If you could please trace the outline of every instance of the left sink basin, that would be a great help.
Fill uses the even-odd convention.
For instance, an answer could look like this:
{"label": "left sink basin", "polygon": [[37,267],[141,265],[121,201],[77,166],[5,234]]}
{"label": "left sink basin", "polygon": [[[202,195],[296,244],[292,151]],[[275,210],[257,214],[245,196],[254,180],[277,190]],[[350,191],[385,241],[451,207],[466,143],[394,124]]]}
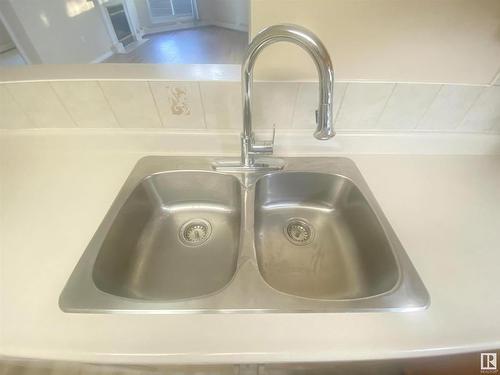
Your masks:
{"label": "left sink basin", "polygon": [[197,297],[213,293],[224,287],[232,278],[236,270],[241,213],[240,206],[240,184],[235,177],[208,172],[177,172],[155,174],[144,179],[137,185],[119,211],[104,239],[93,269],[93,279],[98,289],[111,294],[129,298],[170,300]]}

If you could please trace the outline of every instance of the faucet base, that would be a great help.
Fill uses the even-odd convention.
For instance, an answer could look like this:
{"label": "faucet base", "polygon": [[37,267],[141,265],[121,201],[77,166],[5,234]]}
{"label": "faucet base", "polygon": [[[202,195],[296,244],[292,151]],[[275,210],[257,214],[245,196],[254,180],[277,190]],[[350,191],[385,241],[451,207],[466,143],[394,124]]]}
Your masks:
{"label": "faucet base", "polygon": [[257,158],[252,165],[245,165],[238,159],[218,160],[212,164],[212,168],[216,171],[224,172],[243,173],[248,172],[271,171],[280,170],[284,168],[285,164],[284,160],[277,158]]}

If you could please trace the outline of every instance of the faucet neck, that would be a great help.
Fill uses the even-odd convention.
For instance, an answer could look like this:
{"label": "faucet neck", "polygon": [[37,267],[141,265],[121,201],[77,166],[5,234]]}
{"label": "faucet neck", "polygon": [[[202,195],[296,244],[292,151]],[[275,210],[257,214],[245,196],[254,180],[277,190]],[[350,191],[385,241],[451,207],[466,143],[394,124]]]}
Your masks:
{"label": "faucet neck", "polygon": [[308,52],[315,64],[319,75],[319,103],[316,113],[316,119],[317,127],[314,133],[315,138],[322,140],[329,139],[335,135],[333,128],[333,95],[334,73],[329,55],[325,47],[315,35],[306,29],[295,25],[276,25],[267,28],[255,36],[248,48],[242,67],[243,124],[243,131],[241,135],[241,160],[237,162],[215,162],[214,169],[219,170],[244,172],[253,171],[278,170],[283,168],[284,164],[282,160],[274,158],[256,158],[262,155],[272,155],[274,142],[274,129],[272,141],[262,142],[255,142],[252,126],[252,98],[253,70],[257,57],[266,46],[281,41],[287,41],[298,45]]}
{"label": "faucet neck", "polygon": [[243,129],[242,138],[251,140],[253,137],[252,120],[252,99],[253,69],[257,58],[261,51],[268,45],[281,41],[285,41],[293,43],[301,47],[306,50],[313,60],[317,69],[319,78],[319,103],[316,116],[317,127],[314,136],[318,139],[329,139],[335,135],[332,124],[333,122],[333,95],[334,73],[330,57],[325,47],[316,35],[302,27],[294,25],[276,25],[267,28],[255,36],[249,46],[242,67],[243,124]]}

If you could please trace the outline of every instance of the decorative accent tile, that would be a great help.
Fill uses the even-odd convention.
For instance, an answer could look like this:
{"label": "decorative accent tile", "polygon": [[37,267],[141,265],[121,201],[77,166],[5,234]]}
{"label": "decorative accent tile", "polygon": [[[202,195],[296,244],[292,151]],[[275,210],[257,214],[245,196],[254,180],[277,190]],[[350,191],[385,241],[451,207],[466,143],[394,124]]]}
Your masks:
{"label": "decorative accent tile", "polygon": [[443,85],[435,99],[418,125],[418,129],[441,130],[448,130],[455,129],[462,121],[467,113],[484,88],[480,86],[448,85]]}
{"label": "decorative accent tile", "polygon": [[159,128],[162,126],[157,109],[154,102],[152,94],[147,82],[143,81],[100,81],[99,84],[120,126],[126,128]]}
{"label": "decorative accent tile", "polygon": [[201,100],[199,85],[197,82],[150,82],[151,89],[163,126],[168,128],[191,129],[200,129],[205,128],[204,115]]}
{"label": "decorative accent tile", "polygon": [[[293,118],[293,128],[307,128],[314,129],[316,126],[316,118],[315,112],[318,108],[319,92],[319,83],[309,82],[300,84]],[[336,118],[348,84],[339,82],[334,84],[334,98],[333,105],[334,119]]]}
{"label": "decorative accent tile", "polygon": [[263,128],[272,128],[274,124],[278,128],[292,128],[293,110],[295,105],[298,89],[298,83],[284,82],[255,82],[253,88],[253,102],[252,123],[254,129]]}
{"label": "decorative accent tile", "polygon": [[358,129],[362,130],[369,129],[375,129],[378,120],[383,111],[386,104],[395,86],[395,83],[349,83],[346,89],[340,110],[336,122],[337,129]]}
{"label": "decorative accent tile", "polygon": [[212,129],[241,129],[243,121],[242,114],[242,105],[241,84],[237,82],[200,82],[200,87],[207,128]]}
{"label": "decorative accent tile", "polygon": [[99,85],[94,81],[77,81],[73,82],[63,81],[50,83],[61,101],[79,127],[90,128],[111,128],[119,126],[115,117]]}
{"label": "decorative accent tile", "polygon": [[468,131],[492,131],[496,132],[500,130],[500,86],[492,86],[484,89],[483,91],[467,114],[464,120],[457,129]]}
{"label": "decorative accent tile", "polygon": [[415,129],[439,91],[441,85],[419,84],[399,84],[398,82],[382,113],[377,125],[377,129],[396,129],[400,130],[411,129]]}
{"label": "decorative accent tile", "polygon": [[60,128],[75,127],[76,125],[57,97],[49,82],[25,82],[21,83],[14,83],[4,84],[16,102],[22,109],[26,116],[28,117],[35,128]]}
{"label": "decorative accent tile", "polygon": [[23,128],[28,128],[33,127],[31,122],[27,116],[23,111],[20,105],[15,101],[5,85],[0,85],[0,128],[6,129]]}

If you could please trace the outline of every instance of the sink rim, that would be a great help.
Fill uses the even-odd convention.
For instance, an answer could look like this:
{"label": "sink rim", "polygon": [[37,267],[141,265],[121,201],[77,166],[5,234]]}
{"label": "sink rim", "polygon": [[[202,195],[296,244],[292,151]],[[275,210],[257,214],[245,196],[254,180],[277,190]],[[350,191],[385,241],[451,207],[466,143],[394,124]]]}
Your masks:
{"label": "sink rim", "polygon": [[[213,157],[193,156],[146,156],[139,160],[126,180],[84,252],[77,263],[59,298],[59,307],[66,312],[149,314],[210,313],[244,313],[311,312],[316,313],[331,312],[416,311],[426,309],[430,303],[430,296],[409,257],[352,159],[341,157],[290,157],[284,158],[287,164],[283,171],[278,171],[255,173],[231,173],[212,170]],[[99,235],[106,234],[123,203],[142,180],[158,173],[187,172],[210,173],[231,176],[238,179],[240,184],[242,218],[240,228],[239,251],[235,273],[230,281],[221,289],[211,294],[179,300],[142,300],[114,295],[98,289],[89,277],[99,250]],[[322,300],[287,294],[275,289],[265,281],[257,268],[254,242],[248,239],[253,238],[254,232],[248,223],[254,223],[255,185],[259,179],[269,174],[294,172],[310,172],[330,175],[335,174],[352,182],[360,191],[376,216],[389,243],[398,269],[398,280],[392,289],[379,294],[352,299],[332,300]]]}

